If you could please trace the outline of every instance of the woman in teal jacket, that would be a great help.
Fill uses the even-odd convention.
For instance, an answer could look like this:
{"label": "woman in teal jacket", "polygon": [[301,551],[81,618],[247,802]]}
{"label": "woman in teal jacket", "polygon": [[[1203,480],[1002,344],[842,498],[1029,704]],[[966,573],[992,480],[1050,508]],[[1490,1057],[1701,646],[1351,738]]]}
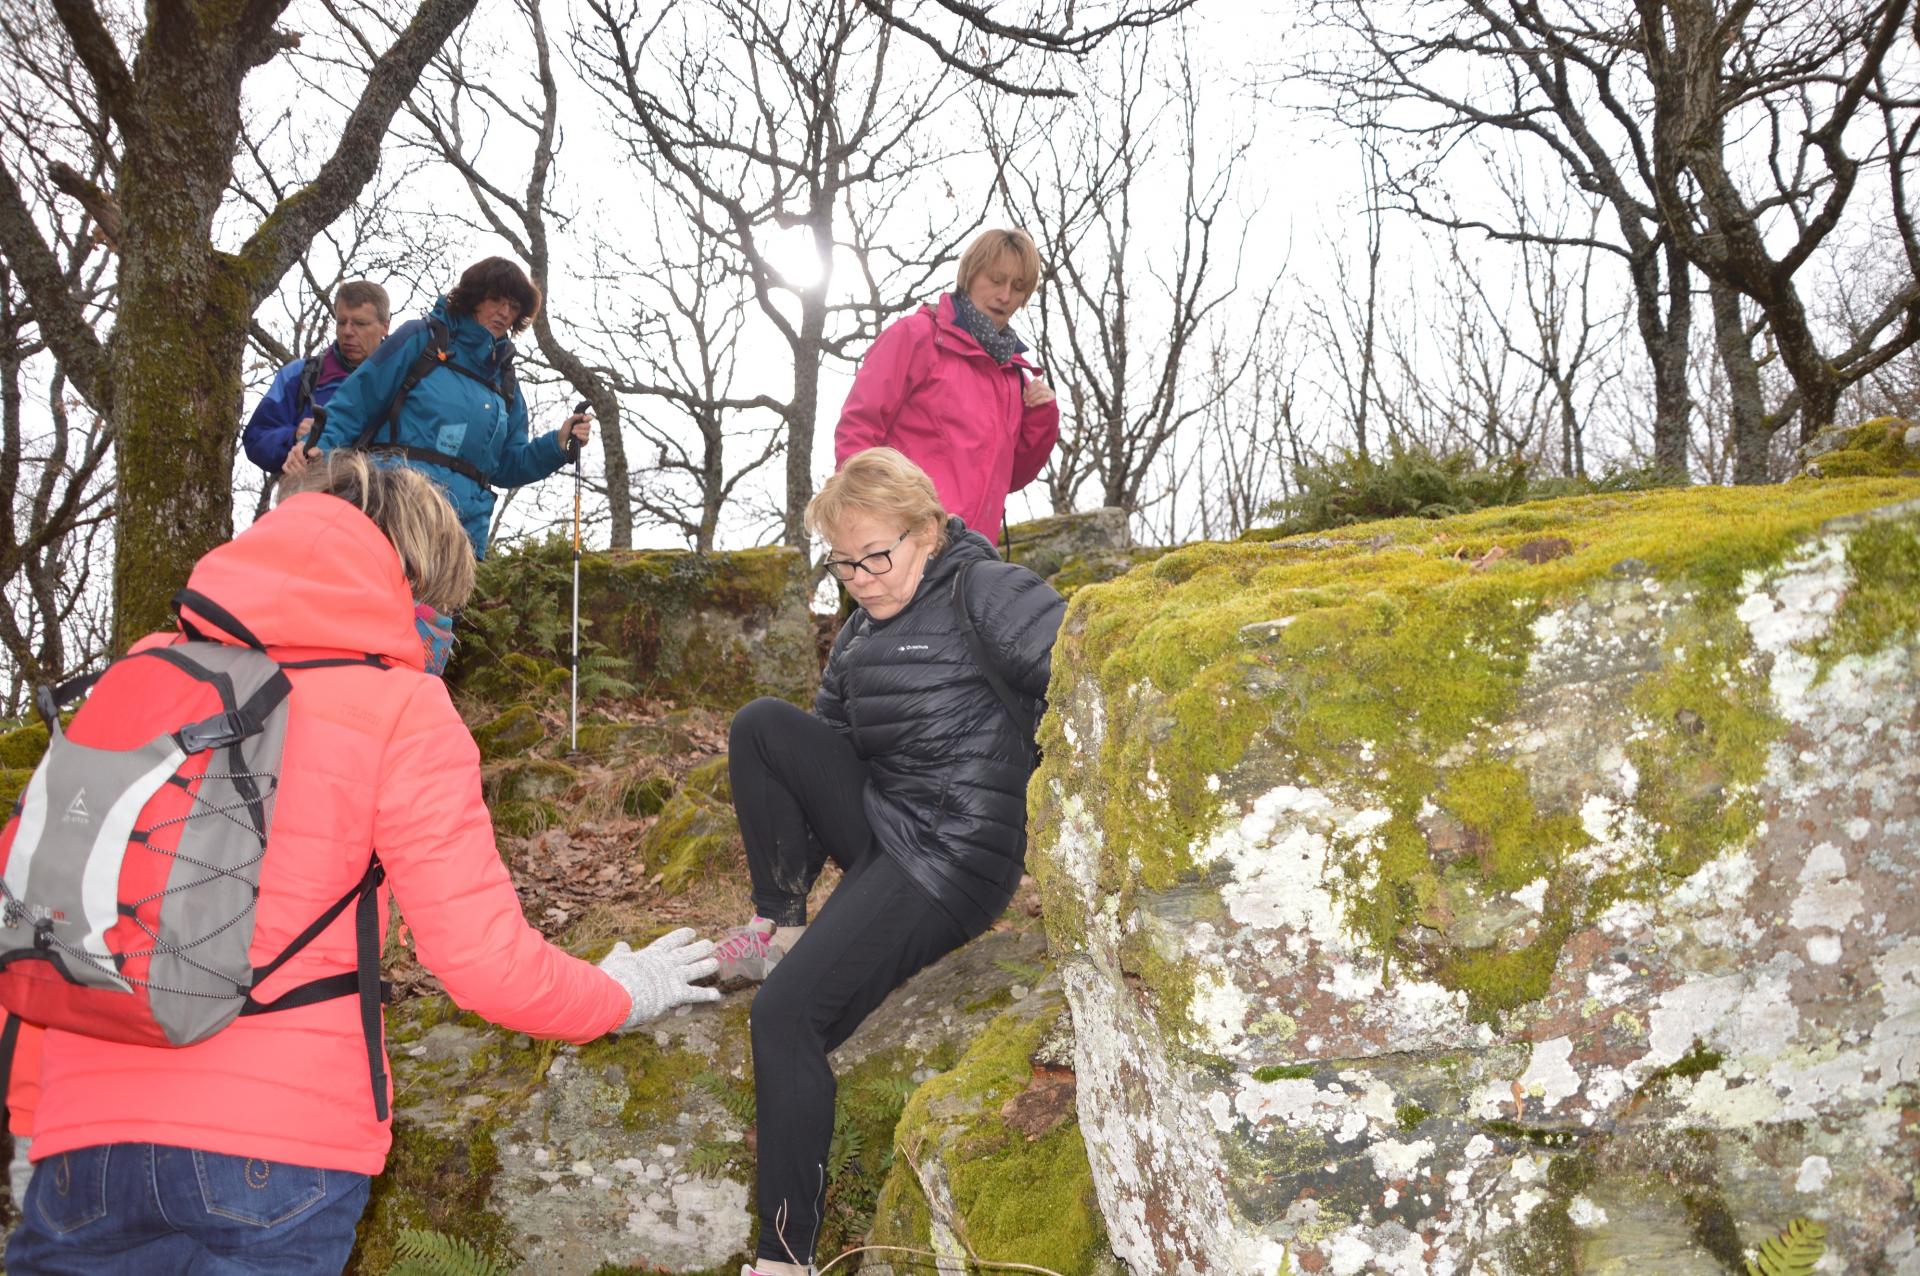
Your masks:
{"label": "woman in teal jacket", "polygon": [[317,444],[320,452],[349,446],[386,454],[419,469],[447,492],[478,557],[484,557],[497,487],[512,488],[547,477],[566,465],[568,437],[586,441],[590,432],[589,417],[576,413],[558,430],[529,439],[527,405],[513,374],[513,334],[526,330],[541,304],[538,291],[517,264],[495,256],[473,264],[426,318],[411,320],[394,331],[334,392]]}

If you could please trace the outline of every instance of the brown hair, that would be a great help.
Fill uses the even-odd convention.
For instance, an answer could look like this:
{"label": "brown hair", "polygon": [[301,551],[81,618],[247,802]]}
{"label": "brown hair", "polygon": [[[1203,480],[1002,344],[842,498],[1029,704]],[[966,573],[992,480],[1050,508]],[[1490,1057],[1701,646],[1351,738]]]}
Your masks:
{"label": "brown hair", "polygon": [[965,295],[976,275],[989,268],[1003,255],[1010,254],[1017,260],[1017,283],[1029,298],[1037,287],[1044,268],[1035,242],[1025,230],[1015,228],[989,230],[976,237],[961,256],[957,273],[957,290]]}
{"label": "brown hair", "polygon": [[516,303],[520,309],[512,330],[516,334],[525,330],[534,321],[541,303],[540,293],[519,265],[504,257],[488,257],[467,268],[456,285],[446,296],[450,309],[454,315],[472,315],[479,304],[490,298],[501,298]]}
{"label": "brown hair", "polygon": [[357,308],[368,304],[374,307],[378,321],[383,325],[390,323],[390,300],[387,291],[380,285],[368,280],[354,280],[340,285],[335,294],[334,307]]}
{"label": "brown hair", "polygon": [[396,550],[415,599],[445,614],[465,605],[474,588],[475,562],[470,542],[455,511],[439,488],[413,468],[373,464],[365,453],[340,448],[311,461],[301,473],[282,479],[278,499],[305,492],[329,494],[351,503],[370,518]]}
{"label": "brown hair", "polygon": [[895,519],[903,531],[931,526],[933,534],[932,553],[939,553],[947,544],[947,515],[932,481],[921,468],[895,449],[878,446],[855,453],[825,482],[806,508],[804,522],[809,533],[831,539],[831,531],[842,523],[848,514],[858,511]]}

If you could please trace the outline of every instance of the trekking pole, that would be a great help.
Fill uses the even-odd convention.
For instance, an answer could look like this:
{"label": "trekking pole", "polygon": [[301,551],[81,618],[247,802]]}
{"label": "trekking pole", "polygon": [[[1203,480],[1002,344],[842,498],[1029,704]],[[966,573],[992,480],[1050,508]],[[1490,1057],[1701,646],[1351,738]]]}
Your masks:
{"label": "trekking pole", "polygon": [[[581,441],[569,430],[567,452],[573,466],[574,481],[571,648],[570,660],[571,682],[570,705],[570,754],[577,753],[578,716],[579,616],[582,488]],[[575,405],[574,416],[590,411],[591,403],[584,400]]]}

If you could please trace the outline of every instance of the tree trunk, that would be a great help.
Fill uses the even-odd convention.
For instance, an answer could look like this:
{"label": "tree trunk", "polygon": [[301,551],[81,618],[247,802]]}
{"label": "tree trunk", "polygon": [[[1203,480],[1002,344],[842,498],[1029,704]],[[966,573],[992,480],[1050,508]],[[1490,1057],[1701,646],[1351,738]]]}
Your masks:
{"label": "tree trunk", "polygon": [[125,236],[118,280],[119,320],[109,347],[119,496],[115,559],[115,651],[155,629],[170,628],[169,599],[201,555],[232,536],[232,461],[243,396],[242,365],[254,305],[250,290],[214,255],[212,225],[232,173],[233,141],[240,129],[240,92],[246,70],[233,32],[184,19],[150,25],[141,54],[137,114],[142,128],[126,149],[117,194],[127,224],[142,231]]}
{"label": "tree trunk", "polygon": [[[1649,242],[1631,264],[1635,280],[1636,317],[1641,339],[1650,359],[1654,378],[1654,468],[1661,473],[1683,479],[1688,471],[1687,449],[1692,403],[1687,377],[1690,353],[1692,292],[1689,268],[1684,258],[1671,247]],[[1660,259],[1663,252],[1666,264],[1665,315],[1661,313]]]}
{"label": "tree trunk", "polygon": [[1740,294],[1729,284],[1713,280],[1709,286],[1718,358],[1728,380],[1734,460],[1734,480],[1736,484],[1763,484],[1769,481],[1768,454],[1772,430],[1767,423],[1762,385],[1740,304]]}
{"label": "tree trunk", "polygon": [[599,427],[610,518],[610,548],[617,550],[632,549],[633,517],[629,468],[624,446],[619,398],[612,388],[554,335],[547,306],[547,274],[543,267],[535,280],[542,292],[542,306],[533,329],[545,362],[559,372],[590,406]]}

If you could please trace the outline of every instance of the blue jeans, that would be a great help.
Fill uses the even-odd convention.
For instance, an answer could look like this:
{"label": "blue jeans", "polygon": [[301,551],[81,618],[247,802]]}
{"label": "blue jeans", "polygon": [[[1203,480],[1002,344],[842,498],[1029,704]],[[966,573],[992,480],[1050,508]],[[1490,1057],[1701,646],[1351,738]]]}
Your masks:
{"label": "blue jeans", "polygon": [[23,1216],[5,1251],[8,1276],[151,1276],[162,1273],[184,1276],[335,1276],[351,1254],[357,1223],[370,1195],[367,1175],[145,1143],[122,1143],[80,1149],[38,1161],[22,1210]]}

